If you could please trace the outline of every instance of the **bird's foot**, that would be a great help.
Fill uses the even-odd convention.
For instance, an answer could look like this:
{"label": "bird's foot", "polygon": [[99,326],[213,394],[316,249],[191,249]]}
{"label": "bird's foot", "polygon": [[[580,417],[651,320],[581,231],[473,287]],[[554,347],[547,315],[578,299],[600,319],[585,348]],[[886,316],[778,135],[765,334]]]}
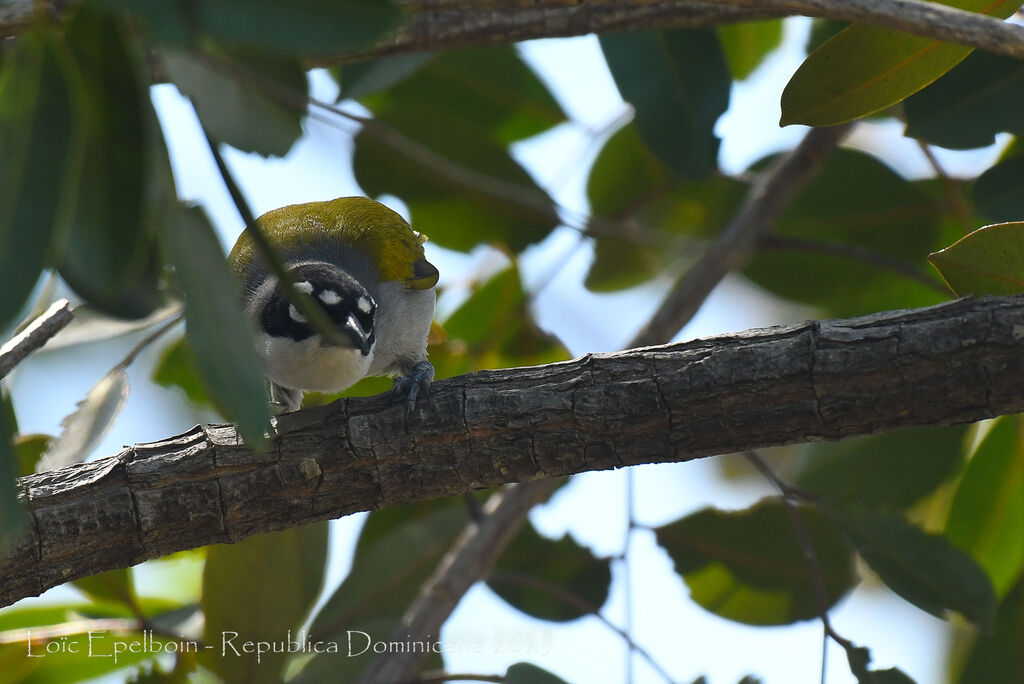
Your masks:
{"label": "bird's foot", "polygon": [[398,377],[393,381],[392,396],[406,399],[406,418],[410,415],[415,406],[417,396],[421,390],[426,394],[429,386],[433,380],[435,369],[429,361],[421,361],[416,364],[408,375]]}

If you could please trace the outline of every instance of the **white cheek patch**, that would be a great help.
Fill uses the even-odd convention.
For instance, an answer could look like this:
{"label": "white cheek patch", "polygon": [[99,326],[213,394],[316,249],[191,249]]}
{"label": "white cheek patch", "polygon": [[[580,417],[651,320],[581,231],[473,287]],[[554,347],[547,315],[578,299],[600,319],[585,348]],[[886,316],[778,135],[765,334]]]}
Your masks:
{"label": "white cheek patch", "polygon": [[300,291],[307,294],[312,294],[314,287],[310,282],[306,281],[302,281],[295,284],[295,288]]}
{"label": "white cheek patch", "polygon": [[324,304],[329,306],[338,304],[342,299],[339,294],[333,290],[324,290],[319,294],[319,298]]}
{"label": "white cheek patch", "polygon": [[293,303],[292,305],[289,305],[289,316],[295,321],[301,323],[307,322],[307,320],[296,308]]}
{"label": "white cheek patch", "polygon": [[360,311],[364,313],[369,313],[372,309],[372,304],[369,298],[363,295],[358,301],[357,305]]}

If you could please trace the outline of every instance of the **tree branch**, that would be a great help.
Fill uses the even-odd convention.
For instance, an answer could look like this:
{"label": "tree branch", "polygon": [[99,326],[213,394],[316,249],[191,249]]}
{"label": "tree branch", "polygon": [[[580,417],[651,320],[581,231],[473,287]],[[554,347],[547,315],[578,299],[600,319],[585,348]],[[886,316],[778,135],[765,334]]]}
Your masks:
{"label": "tree branch", "polygon": [[252,534],[399,504],[504,484],[643,463],[674,462],[768,446],[875,433],[902,427],[966,422],[1024,410],[1024,297],[986,298],[854,319],[812,322],[628,352],[588,355],[572,361],[535,367],[480,372],[436,382],[406,429],[404,409],[385,396],[345,401],[278,417],[270,451],[261,454],[246,447],[229,425],[201,426],[167,440],[127,448],[115,456],[19,479],[19,488],[32,517],[29,530],[0,555],[0,604],[5,605],[70,580],[205,544],[237,541]]}
{"label": "tree branch", "polygon": [[[891,28],[934,39],[962,44],[1024,59],[1024,27],[1006,23],[993,18],[921,0],[588,0],[422,0],[403,0],[409,17],[404,26],[373,48],[361,53],[319,58],[318,64],[331,64],[386,55],[502,43],[534,39],[653,28],[702,27],[796,15],[837,19]],[[15,35],[27,24],[34,8],[57,16],[73,3],[69,0],[13,0],[0,4],[0,38]]]}
{"label": "tree branch", "polygon": [[71,322],[73,315],[68,300],[62,298],[51,304],[49,308],[30,323],[19,333],[6,343],[0,346],[0,378],[4,377],[31,353],[43,347],[46,343]]}

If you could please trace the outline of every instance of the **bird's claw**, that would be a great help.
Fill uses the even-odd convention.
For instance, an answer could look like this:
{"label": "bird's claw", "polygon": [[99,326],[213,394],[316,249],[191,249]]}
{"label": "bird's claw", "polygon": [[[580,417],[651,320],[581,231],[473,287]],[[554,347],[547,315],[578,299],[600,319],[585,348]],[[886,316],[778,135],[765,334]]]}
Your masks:
{"label": "bird's claw", "polygon": [[417,396],[421,390],[426,394],[434,376],[434,368],[429,361],[421,361],[416,364],[408,375],[397,377],[394,381],[392,393],[396,397],[404,397],[406,401],[406,418],[410,416],[415,406]]}

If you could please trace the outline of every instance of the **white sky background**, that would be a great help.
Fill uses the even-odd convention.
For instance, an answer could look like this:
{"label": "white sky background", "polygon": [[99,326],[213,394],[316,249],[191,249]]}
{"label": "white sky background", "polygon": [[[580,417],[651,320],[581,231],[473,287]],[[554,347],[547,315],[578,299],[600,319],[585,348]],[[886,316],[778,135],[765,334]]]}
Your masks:
{"label": "white sky background", "polygon": [[[680,682],[707,675],[710,684],[732,684],[747,674],[760,675],[767,684],[800,684],[820,681],[821,628],[816,621],[780,628],[747,628],[709,614],[688,600],[686,589],[649,532],[634,533],[631,554],[634,637]],[[518,660],[531,660],[572,682],[624,682],[626,645],[594,617],[560,626],[527,619],[480,586],[469,592],[441,634],[446,643],[483,640],[483,653],[458,652],[447,659],[451,671],[499,673]],[[515,154],[561,205],[574,212],[586,213],[585,183],[596,151],[590,131],[603,130],[626,110],[601,58],[596,37],[530,42],[521,51],[561,101],[572,121],[515,147]],[[570,229],[560,229],[523,258],[524,281],[531,291],[546,280],[534,303],[539,324],[559,336],[574,355],[619,349],[651,314],[668,282],[650,284],[621,293],[597,296],[581,287],[592,254]],[[230,150],[226,157],[257,214],[282,205],[359,193],[350,168],[351,124],[305,119],[305,135],[286,158],[272,161]],[[899,666],[922,684],[942,681],[948,637],[946,625],[881,590],[860,587],[832,613],[836,629],[849,639],[871,648],[877,667]],[[723,169],[737,173],[762,156],[792,146],[803,134],[802,127],[777,128],[780,92],[800,61],[807,21],[789,21],[787,42],[749,80],[733,87],[731,109],[718,121]],[[131,338],[35,356],[19,368],[11,383],[22,431],[57,434],[60,420],[140,337]],[[655,526],[711,504],[725,508],[746,507],[771,489],[724,483],[717,475],[718,465],[709,459],[687,464],[636,467],[635,495],[638,522]],[[625,475],[622,471],[583,474],[531,519],[547,535],[568,533],[603,556],[621,552],[625,535]],[[243,227],[209,156],[190,107],[171,85],[152,90],[168,139],[180,195],[205,206],[228,248]],[[125,444],[158,439],[216,417],[183,403],[177,393],[146,382],[160,349],[150,349],[131,367],[132,394],[121,418],[95,454],[114,454]],[[770,298],[739,278],[728,278],[679,338],[692,338],[812,317],[814,312],[801,311]],[[428,256],[438,266],[449,292],[438,306],[443,317],[461,300],[460,285],[501,266],[504,258],[485,248],[464,256],[428,244]],[[856,147],[884,152],[902,174],[928,175],[928,166],[917,146],[902,139],[898,123],[864,124],[850,140]],[[332,552],[327,592],[343,578],[363,515],[332,522]],[[947,167],[969,173],[991,161],[995,151],[980,153],[939,153]],[[626,596],[619,566],[615,566],[612,594],[602,614],[621,626]],[[829,651],[828,681],[833,684],[853,682],[841,649]],[[331,101],[337,89],[323,73],[312,75],[314,97]],[[638,657],[635,683],[662,682]],[[54,590],[47,597],[68,597],[67,590]]]}

